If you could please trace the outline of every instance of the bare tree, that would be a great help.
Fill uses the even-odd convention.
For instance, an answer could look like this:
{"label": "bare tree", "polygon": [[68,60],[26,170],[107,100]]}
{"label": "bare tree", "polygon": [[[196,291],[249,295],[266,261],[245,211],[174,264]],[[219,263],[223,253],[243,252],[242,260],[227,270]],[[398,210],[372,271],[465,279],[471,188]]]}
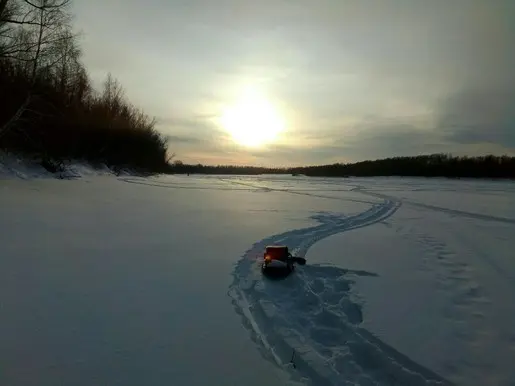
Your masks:
{"label": "bare tree", "polygon": [[0,20],[3,20],[4,14],[4,10],[6,9],[8,0],[0,0]]}
{"label": "bare tree", "polygon": [[18,3],[12,1],[4,0],[0,0],[0,58],[2,58],[9,55],[13,50],[12,43],[13,45],[13,36],[15,32],[16,26],[9,21],[15,19],[17,12],[18,7]]}
{"label": "bare tree", "polygon": [[[32,89],[37,79],[38,73],[49,73],[51,68],[60,61],[67,62],[72,56],[77,64],[79,54],[71,26],[71,14],[68,10],[72,0],[0,0],[0,29],[10,41],[4,50],[0,50],[0,57],[8,57],[23,63],[25,68],[28,73],[31,86],[25,100],[13,116],[0,130],[0,136],[19,120],[30,103],[33,96]],[[18,26],[17,30],[13,31],[12,25]]]}
{"label": "bare tree", "polygon": [[75,38],[69,30],[64,30],[60,32],[60,38],[52,45],[51,54],[54,62],[49,64],[53,70],[57,85],[58,90],[63,94],[71,94],[70,86],[76,82],[76,78],[83,68],[83,67],[80,61],[81,51],[76,42]]}
{"label": "bare tree", "polygon": [[55,57],[55,45],[73,39],[70,23],[71,19],[70,14],[66,11],[71,1],[67,0],[34,0],[34,2],[24,0],[24,3],[28,5],[28,10],[25,16],[32,28],[34,43],[31,48],[33,52],[31,78],[33,82],[36,77],[38,70],[46,67],[50,67],[59,59]]}
{"label": "bare tree", "polygon": [[121,102],[124,97],[124,91],[120,83],[117,79],[113,77],[111,73],[108,73],[105,82],[104,80],[104,85],[102,97],[103,101],[112,109],[116,108]]}

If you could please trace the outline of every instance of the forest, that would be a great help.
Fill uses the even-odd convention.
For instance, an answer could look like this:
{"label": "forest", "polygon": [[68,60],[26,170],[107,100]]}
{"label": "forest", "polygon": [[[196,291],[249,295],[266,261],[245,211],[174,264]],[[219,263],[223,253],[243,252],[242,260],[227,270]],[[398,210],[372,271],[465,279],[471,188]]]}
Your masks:
{"label": "forest", "polygon": [[142,172],[184,174],[236,174],[245,175],[268,174],[284,174],[326,177],[373,176],[402,176],[496,178],[515,178],[515,157],[490,155],[471,157],[442,154],[420,155],[324,165],[275,168],[248,166],[185,164],[179,160],[171,162],[175,155],[170,155],[166,138],[155,127],[157,122],[127,100],[122,86],[111,74],[107,74],[101,90],[95,90],[83,62],[79,38],[72,25],[71,0],[0,0],[0,115],[0,152],[18,154],[41,163],[46,169],[55,172],[63,170],[66,163],[76,160],[86,161],[92,165],[106,165],[115,171],[124,168]]}
{"label": "forest", "polygon": [[104,164],[111,168],[129,167],[135,170],[165,171],[168,167],[166,139],[155,129],[156,121],[128,101],[121,85],[111,74],[107,74],[102,90],[95,90],[82,61],[82,54],[78,35],[72,26],[71,0],[0,0],[0,101],[0,150],[6,153],[15,153],[37,161],[50,171],[59,171],[68,160],[85,160],[93,165]]}
{"label": "forest", "polygon": [[370,160],[352,163],[340,163],[325,165],[288,168],[271,168],[244,166],[205,166],[201,164],[193,165],[187,165],[177,161],[171,166],[170,172],[182,174],[186,173],[211,174],[245,174],[249,175],[266,174],[281,174],[302,175],[316,177],[361,177],[384,176],[396,176],[466,178],[515,178],[515,157],[490,155],[473,157],[467,156],[453,156],[449,154],[431,154],[414,156],[396,157],[374,160]]}

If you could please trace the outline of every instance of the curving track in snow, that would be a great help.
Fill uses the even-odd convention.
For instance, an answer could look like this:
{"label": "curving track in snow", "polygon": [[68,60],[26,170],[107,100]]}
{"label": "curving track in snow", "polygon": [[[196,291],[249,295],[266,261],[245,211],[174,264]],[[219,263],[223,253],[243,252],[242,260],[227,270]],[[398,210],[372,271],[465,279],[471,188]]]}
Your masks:
{"label": "curving track in snow", "polygon": [[309,265],[298,268],[294,274],[284,280],[274,281],[263,278],[260,272],[259,262],[266,244],[287,244],[295,256],[304,256],[310,247],[318,241],[335,234],[371,225],[386,219],[396,212],[401,203],[393,198],[367,192],[357,188],[361,193],[383,199],[381,203],[372,205],[368,210],[353,216],[322,213],[312,217],[319,224],[305,229],[298,229],[271,236],[254,244],[236,264],[229,292],[233,305],[264,357],[272,361],[290,373],[292,380],[315,385],[419,385],[450,384],[445,379],[418,365],[359,326],[362,321],[361,305],[352,296],[353,276],[370,276],[373,281],[373,273],[347,270],[332,266]]}

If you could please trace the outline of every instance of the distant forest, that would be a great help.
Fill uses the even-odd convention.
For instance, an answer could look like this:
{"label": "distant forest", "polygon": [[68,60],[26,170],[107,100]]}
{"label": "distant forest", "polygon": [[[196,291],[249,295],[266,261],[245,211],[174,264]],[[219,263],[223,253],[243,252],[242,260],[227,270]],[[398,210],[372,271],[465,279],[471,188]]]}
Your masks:
{"label": "distant forest", "polygon": [[184,164],[179,161],[174,162],[170,167],[169,173],[186,174],[231,174],[248,175],[271,174],[282,174],[301,175],[317,177],[360,177],[383,176],[396,176],[466,178],[515,178],[515,157],[489,155],[485,156],[471,157],[464,156],[460,157],[446,154],[432,154],[407,157],[396,157],[352,163],[340,163],[325,165],[288,168],[270,168],[246,166],[206,166],[201,164],[193,165]]}
{"label": "distant forest", "polygon": [[16,153],[35,160],[52,172],[61,170],[66,160],[83,160],[95,164],[105,164],[113,169],[127,167],[137,170],[165,171],[168,165],[166,140],[154,128],[156,122],[126,100],[123,89],[117,80],[108,73],[102,91],[95,90],[81,61],[81,49],[71,23],[70,0],[0,0],[0,108],[0,150],[7,153]]}
{"label": "distant forest", "polygon": [[284,174],[329,177],[366,176],[419,176],[515,178],[515,158],[506,156],[461,157],[439,154],[391,158],[353,163],[287,168],[269,168],[246,166],[222,166],[188,165],[179,161],[171,162],[165,137],[155,130],[155,121],[125,99],[123,87],[108,73],[101,90],[95,90],[81,59],[81,49],[72,25],[71,0],[0,0],[0,120],[0,151],[18,154],[35,159],[53,173],[63,170],[67,161],[84,160],[93,165],[104,164],[116,171],[122,168],[155,173],[246,174]]}

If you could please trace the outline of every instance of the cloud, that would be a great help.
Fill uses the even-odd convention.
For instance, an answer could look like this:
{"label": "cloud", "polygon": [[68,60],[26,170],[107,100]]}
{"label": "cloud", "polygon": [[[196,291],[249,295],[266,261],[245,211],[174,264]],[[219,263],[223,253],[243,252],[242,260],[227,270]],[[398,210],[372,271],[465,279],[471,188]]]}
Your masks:
{"label": "cloud", "polygon": [[484,143],[497,144],[509,148],[515,148],[515,84],[497,88],[485,89],[472,89],[464,90],[449,97],[443,104],[439,116],[438,126],[445,133],[447,140],[460,144],[477,144]]}
{"label": "cloud", "polygon": [[176,117],[161,117],[157,119],[157,125],[160,130],[172,139],[175,139],[179,142],[197,143],[206,142],[212,142],[221,141],[227,138],[227,133],[220,128],[214,121],[214,117],[209,115],[194,114],[190,116]]}
{"label": "cloud", "polygon": [[205,140],[195,137],[188,136],[170,135],[166,135],[165,137],[168,141],[173,143],[176,144],[189,144],[196,145],[200,144],[205,143]]}
{"label": "cloud", "polygon": [[[78,26],[85,31],[84,62],[95,78],[110,71],[122,82],[130,100],[153,116],[160,116],[157,128],[169,137],[171,149],[181,158],[197,162],[292,164],[322,163],[434,152],[483,152],[515,149],[514,117],[515,95],[515,0],[469,0],[465,2],[396,0],[348,2],[337,0],[323,0],[316,4],[310,0],[285,1],[213,0],[148,0],[148,4],[131,0],[110,2],[92,0],[86,3],[75,2]],[[247,82],[258,84],[286,110],[289,127],[281,143],[258,150],[239,148],[214,122],[213,117],[222,105],[229,104]],[[143,27],[134,29],[134,19]]]}
{"label": "cloud", "polygon": [[443,140],[441,134],[435,130],[420,127],[420,119],[409,120],[404,118],[384,120],[380,118],[369,118],[342,130],[335,129],[329,132],[321,132],[319,137],[314,136],[310,138],[318,144],[314,145],[306,144],[302,146],[287,143],[269,145],[263,150],[246,150],[260,165],[270,165],[295,166],[311,164],[324,164],[340,162],[353,162],[365,159],[372,159],[396,156],[409,156],[424,153],[430,153],[445,150],[447,146]]}

